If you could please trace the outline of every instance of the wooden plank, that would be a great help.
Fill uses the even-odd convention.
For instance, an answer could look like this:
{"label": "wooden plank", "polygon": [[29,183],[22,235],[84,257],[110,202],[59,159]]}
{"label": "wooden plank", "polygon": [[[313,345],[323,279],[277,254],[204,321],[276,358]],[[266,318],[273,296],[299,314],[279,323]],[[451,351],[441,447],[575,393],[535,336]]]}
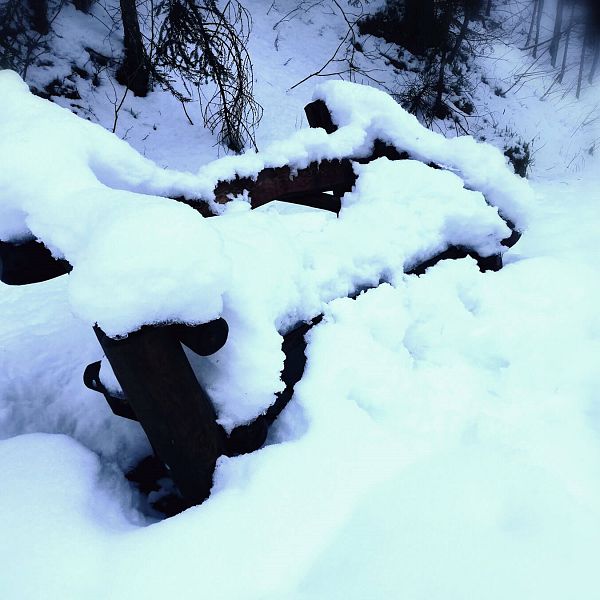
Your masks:
{"label": "wooden plank", "polygon": [[304,107],[304,109],[310,128],[323,128],[329,135],[338,129],[337,125],[334,123],[329,109],[324,101],[319,99],[308,104]]}
{"label": "wooden plank", "polygon": [[259,172],[255,181],[249,178],[237,178],[231,181],[219,183],[215,189],[216,202],[224,204],[230,200],[230,195],[240,195],[246,190],[249,194],[252,208],[256,208],[274,200],[295,202],[301,200],[302,196],[311,196],[338,188],[351,189],[356,179],[350,159],[324,160],[319,163],[312,163],[306,168],[293,172],[290,167],[268,168]]}
{"label": "wooden plank", "polygon": [[90,389],[103,395],[113,413],[118,416],[132,420],[137,421],[137,418],[133,412],[129,403],[123,393],[120,394],[112,393],[105,387],[100,378],[101,360],[88,365],[84,371],[83,380],[85,385]]}
{"label": "wooden plank", "polygon": [[66,274],[72,270],[71,265],[65,260],[55,259],[44,245],[33,239],[17,244],[6,242],[0,242],[0,281],[10,285],[22,285],[41,282]]}
{"label": "wooden plank", "polygon": [[422,275],[430,267],[435,265],[443,260],[452,260],[463,259],[468,256],[475,259],[481,272],[494,271],[499,271],[502,267],[502,256],[499,254],[492,255],[487,257],[483,257],[473,250],[462,246],[450,246],[444,251],[436,255],[431,258],[420,263],[405,273],[412,275]]}
{"label": "wooden plank", "polygon": [[285,385],[285,389],[276,394],[276,399],[266,412],[250,424],[235,428],[229,436],[227,452],[229,456],[233,456],[254,451],[261,447],[265,441],[270,427],[290,401],[294,392],[294,387],[301,379],[305,369],[306,361],[305,351],[307,345],[305,335],[311,328],[322,320],[323,315],[319,315],[310,321],[299,325],[285,334],[283,338],[282,349],[285,355],[284,366],[281,374],[281,378]]}
{"label": "wooden plank", "polygon": [[294,194],[286,195],[281,201],[298,205],[320,209],[339,214],[341,207],[341,199],[339,195],[335,194],[320,192],[322,193],[306,194],[302,194],[298,196]]}
{"label": "wooden plank", "polygon": [[134,413],[147,435],[157,455],[167,467],[175,483],[186,500],[194,504],[200,503],[208,497],[212,484],[212,477],[218,457],[225,453],[226,439],[224,431],[217,423],[214,409],[209,399],[199,385],[174,330],[170,327],[145,327],[123,339],[114,339],[105,335],[100,328],[95,327],[95,332]]}
{"label": "wooden plank", "polygon": [[210,322],[195,326],[183,325],[173,325],[174,330],[177,338],[195,353],[201,356],[208,356],[215,353],[224,346],[228,337],[229,328],[227,323],[223,318],[219,318]]}

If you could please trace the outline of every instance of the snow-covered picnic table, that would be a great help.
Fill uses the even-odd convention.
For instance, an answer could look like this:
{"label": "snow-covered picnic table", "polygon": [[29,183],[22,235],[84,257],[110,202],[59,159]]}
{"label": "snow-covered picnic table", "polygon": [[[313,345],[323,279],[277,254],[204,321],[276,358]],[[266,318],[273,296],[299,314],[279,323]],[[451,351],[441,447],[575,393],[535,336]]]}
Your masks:
{"label": "snow-covered picnic table", "polygon": [[[494,265],[507,247],[507,240],[524,229],[531,192],[526,182],[512,173],[500,151],[467,137],[448,139],[425,129],[384,92],[345,82],[327,82],[316,89],[314,99],[328,110],[332,127],[303,129],[261,151],[223,157],[192,173],[161,169],[108,131],[34,95],[13,72],[1,72],[0,86],[3,108],[0,114],[0,239],[6,248],[39,242],[71,269],[67,288],[72,312],[95,329],[117,375],[104,360],[98,374],[106,390],[130,396],[148,393],[126,377],[116,354],[130,356],[135,340],[143,338],[146,350],[137,344],[137,383],[152,365],[175,353],[180,357],[163,363],[167,370],[155,376],[166,378],[173,367],[171,406],[176,412],[179,397],[196,393],[197,419],[187,422],[189,435],[207,439],[221,431],[226,435],[264,415],[286,388],[282,336],[321,314],[325,304],[335,298],[356,295],[362,289],[400,280],[407,274],[458,248]],[[331,191],[339,197],[339,213],[267,202],[264,181],[284,175],[283,180],[300,181],[305,174],[322,177],[329,167],[340,179]],[[227,342],[206,358],[187,349],[187,367],[182,366],[181,336],[173,327],[193,327],[221,319],[227,323]],[[224,447],[213,446],[207,478]],[[147,419],[134,404],[134,411],[144,426]],[[195,426],[201,422],[209,423],[207,432]],[[350,185],[340,188],[350,172]],[[190,392],[198,380],[200,392]]]}

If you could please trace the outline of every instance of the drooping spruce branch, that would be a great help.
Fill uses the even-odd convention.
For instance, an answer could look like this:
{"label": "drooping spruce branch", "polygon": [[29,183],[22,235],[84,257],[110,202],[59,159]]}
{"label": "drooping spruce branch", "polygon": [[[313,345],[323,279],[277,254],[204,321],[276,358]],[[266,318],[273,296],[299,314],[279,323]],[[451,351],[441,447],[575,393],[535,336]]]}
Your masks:
{"label": "drooping spruce branch", "polygon": [[[219,142],[239,153],[248,142],[254,144],[254,129],[262,115],[262,108],[253,97],[253,69],[246,45],[251,27],[251,17],[247,10],[236,0],[229,0],[222,10],[214,0],[207,0],[201,3],[196,0],[162,0],[155,8],[157,20],[161,23],[152,47],[153,52],[150,58],[155,81],[170,91],[182,102],[189,102],[192,98],[191,87],[197,88],[203,101],[202,108],[204,123],[212,132],[217,132]],[[177,77],[181,80],[183,91],[177,87]]]}

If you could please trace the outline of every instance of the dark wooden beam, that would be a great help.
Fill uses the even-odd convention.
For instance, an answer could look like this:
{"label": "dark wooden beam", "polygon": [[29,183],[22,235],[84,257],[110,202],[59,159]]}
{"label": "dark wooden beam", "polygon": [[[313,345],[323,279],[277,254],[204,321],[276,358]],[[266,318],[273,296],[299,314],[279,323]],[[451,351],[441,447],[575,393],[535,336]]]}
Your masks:
{"label": "dark wooden beam", "polygon": [[137,418],[124,394],[120,394],[112,393],[105,387],[100,378],[101,360],[88,365],[84,371],[83,380],[85,385],[91,390],[102,394],[114,414],[128,419],[137,421]]}
{"label": "dark wooden beam", "polygon": [[356,179],[350,159],[341,160],[324,160],[319,163],[311,163],[307,168],[299,170],[294,173],[290,167],[266,168],[259,172],[255,180],[248,178],[238,178],[231,181],[219,183],[215,189],[216,202],[225,204],[230,200],[230,195],[239,195],[245,190],[249,193],[252,208],[257,208],[273,200],[292,201],[300,200],[304,196],[311,196],[338,188],[351,189]]}
{"label": "dark wooden beam", "polygon": [[310,127],[313,128],[322,128],[329,134],[330,134],[337,130],[337,126],[333,121],[330,111],[326,104],[323,100],[316,100],[305,106],[304,110]]}
{"label": "dark wooden beam", "polygon": [[200,387],[174,330],[169,327],[144,327],[122,339],[109,338],[100,328],[95,327],[95,332],[104,351],[135,415],[145,431],[157,455],[168,468],[171,476],[186,500],[194,504],[201,503],[210,493],[213,474],[218,457],[225,453],[226,439],[224,431],[217,423],[214,409],[208,397]]}
{"label": "dark wooden beam", "polygon": [[70,272],[73,268],[66,260],[55,259],[44,245],[35,240],[28,240],[17,244],[6,242],[0,242],[0,280],[9,285],[23,285],[45,281]]}
{"label": "dark wooden beam", "polygon": [[483,257],[475,251],[466,247],[453,245],[449,247],[444,251],[435,255],[429,259],[425,260],[406,272],[409,275],[423,275],[428,268],[433,266],[443,260],[454,260],[463,259],[467,257],[473,258],[476,262],[481,272],[494,271],[499,271],[502,267],[502,256],[499,254]]}
{"label": "dark wooden beam", "polygon": [[219,318],[210,322],[194,326],[179,324],[170,326],[173,327],[177,338],[191,350],[195,353],[201,356],[208,356],[214,354],[224,346],[228,337],[229,328],[227,323],[223,318]]}

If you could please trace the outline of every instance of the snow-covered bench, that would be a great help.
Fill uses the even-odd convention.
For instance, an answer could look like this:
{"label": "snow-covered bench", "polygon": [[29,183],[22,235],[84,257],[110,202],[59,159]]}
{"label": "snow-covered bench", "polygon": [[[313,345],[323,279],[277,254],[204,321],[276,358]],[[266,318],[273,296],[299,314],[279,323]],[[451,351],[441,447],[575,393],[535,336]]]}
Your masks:
{"label": "snow-covered bench", "polygon": [[[160,170],[107,132],[25,94],[15,81],[0,80],[0,86],[16,96],[28,122],[46,118],[56,125],[49,138],[68,127],[75,150],[66,151],[61,167],[83,171],[86,184],[48,193],[36,180],[15,189],[19,202],[3,197],[8,226],[0,234],[3,263],[2,279],[9,283],[27,283],[27,256],[32,267],[31,283],[59,275],[74,267],[70,290],[75,310],[92,324],[110,366],[96,363],[86,369],[86,385],[104,394],[116,414],[139,420],[160,459],[167,465],[176,484],[189,503],[198,503],[208,496],[217,458],[255,450],[264,443],[269,427],[291,398],[305,368],[305,332],[321,318],[325,301],[353,294],[405,273],[419,273],[442,258],[474,257],[483,271],[501,268],[501,253],[518,238],[530,192],[526,184],[509,172],[499,151],[466,138],[449,140],[424,129],[383,92],[339,82],[322,85],[306,112],[312,129],[302,130],[263,152],[219,159],[194,175]],[[310,213],[257,212],[251,219],[242,207],[259,208],[276,199],[340,214],[332,221]],[[213,220],[212,232],[186,208],[154,195],[173,197],[206,217],[223,214],[225,205],[234,204],[237,210]],[[240,374],[242,361],[266,366],[264,382],[250,371]],[[262,282],[274,273],[281,278],[278,298]],[[255,360],[251,355],[256,339],[269,351]],[[165,228],[185,229],[181,239],[162,235]],[[197,358],[216,354],[220,358],[199,367]],[[144,232],[144,226],[154,233],[158,250]],[[228,262],[209,245],[221,245]],[[99,218],[105,233],[92,230]],[[240,246],[241,230],[251,241]],[[52,250],[58,263],[32,235]]]}

